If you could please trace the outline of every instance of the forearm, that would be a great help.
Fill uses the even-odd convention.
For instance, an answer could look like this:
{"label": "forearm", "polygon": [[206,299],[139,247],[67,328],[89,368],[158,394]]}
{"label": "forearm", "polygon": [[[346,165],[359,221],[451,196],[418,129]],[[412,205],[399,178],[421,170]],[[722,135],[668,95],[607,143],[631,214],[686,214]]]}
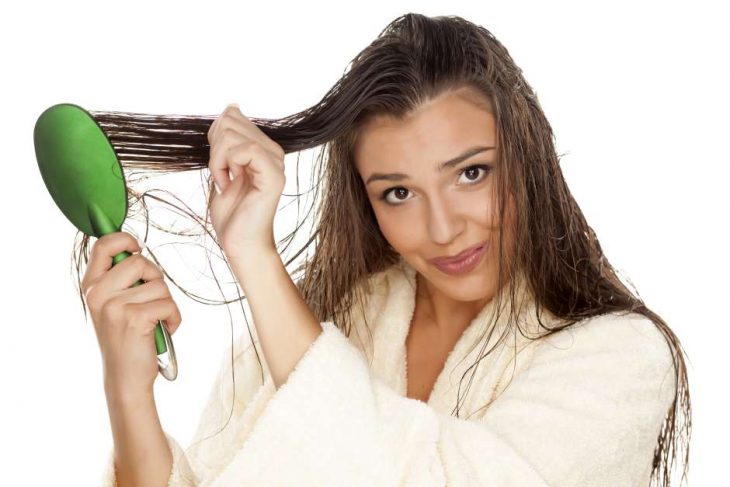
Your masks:
{"label": "forearm", "polygon": [[139,396],[126,394],[116,391],[111,387],[106,387],[106,395],[114,445],[114,458],[117,487],[134,487],[138,486],[163,487],[167,486],[172,466],[172,454],[169,448],[159,420],[153,394]]}
{"label": "forearm", "polygon": [[276,388],[283,384],[300,359],[322,331],[321,325],[312,312],[289,275],[278,253],[273,249],[269,251],[246,252],[251,258],[244,260],[233,260],[230,265],[246,296],[253,314],[253,319],[260,342]]}

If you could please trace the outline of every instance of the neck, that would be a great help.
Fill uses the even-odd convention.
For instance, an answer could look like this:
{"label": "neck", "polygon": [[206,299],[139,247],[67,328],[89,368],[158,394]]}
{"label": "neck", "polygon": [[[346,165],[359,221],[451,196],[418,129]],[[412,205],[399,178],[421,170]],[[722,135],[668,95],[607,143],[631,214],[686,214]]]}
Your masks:
{"label": "neck", "polygon": [[416,309],[414,314],[417,314],[418,321],[422,323],[427,327],[436,329],[443,334],[461,333],[470,324],[491,298],[474,301],[462,301],[456,300],[439,291],[429,284],[421,275],[417,274],[416,279],[417,286],[416,291]]}

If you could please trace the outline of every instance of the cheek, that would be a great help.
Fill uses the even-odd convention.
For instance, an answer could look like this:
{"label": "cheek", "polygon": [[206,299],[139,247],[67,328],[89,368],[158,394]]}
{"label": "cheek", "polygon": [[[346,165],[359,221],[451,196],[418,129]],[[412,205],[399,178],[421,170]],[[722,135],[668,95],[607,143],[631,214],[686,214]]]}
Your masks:
{"label": "cheek", "polygon": [[380,230],[386,240],[393,248],[397,253],[407,255],[421,252],[424,238],[428,238],[421,232],[425,227],[425,223],[421,222],[416,207],[412,203],[409,207],[399,208],[389,207],[381,201],[371,202],[371,206]]}
{"label": "cheek", "polygon": [[475,194],[469,207],[474,208],[472,212],[473,216],[479,222],[481,226],[493,231],[498,231],[500,221],[499,210],[499,205],[498,198],[493,185],[489,184],[484,190]]}
{"label": "cheek", "polygon": [[392,211],[380,211],[374,207],[374,213],[381,232],[385,238],[396,251],[403,253],[408,251],[408,247],[413,241],[413,233],[412,228],[404,224],[401,214],[404,212]]}
{"label": "cheek", "polygon": [[483,192],[479,192],[461,199],[456,204],[465,210],[461,214],[479,228],[491,230],[498,226],[498,217],[495,206],[487,199],[487,195]]}
{"label": "cheek", "polygon": [[[508,264],[511,260],[514,250],[514,217],[515,211],[513,199],[510,197],[503,219],[503,226],[501,240],[501,251],[504,264]],[[489,221],[491,251],[488,256],[490,260],[489,264],[495,274],[499,266],[500,237],[499,226],[500,220],[496,204]]]}

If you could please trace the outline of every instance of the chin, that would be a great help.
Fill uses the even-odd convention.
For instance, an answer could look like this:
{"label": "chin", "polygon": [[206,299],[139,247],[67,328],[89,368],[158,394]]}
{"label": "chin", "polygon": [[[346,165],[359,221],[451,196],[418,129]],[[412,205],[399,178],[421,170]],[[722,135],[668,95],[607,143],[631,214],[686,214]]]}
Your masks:
{"label": "chin", "polygon": [[457,278],[450,282],[445,283],[441,289],[445,293],[451,296],[453,299],[466,302],[481,301],[486,299],[493,294],[492,287],[485,276],[472,276]]}
{"label": "chin", "polygon": [[426,280],[434,287],[454,300],[469,302],[483,300],[494,294],[494,283],[486,270],[483,262],[472,271],[467,274],[459,276],[452,276],[441,272],[428,262],[422,261],[422,265],[418,271],[422,276]]}

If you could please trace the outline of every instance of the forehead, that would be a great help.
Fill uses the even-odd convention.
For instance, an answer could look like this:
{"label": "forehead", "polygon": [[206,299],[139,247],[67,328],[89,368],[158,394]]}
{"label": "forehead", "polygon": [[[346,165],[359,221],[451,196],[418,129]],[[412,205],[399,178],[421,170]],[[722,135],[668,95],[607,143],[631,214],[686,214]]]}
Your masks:
{"label": "forehead", "polygon": [[445,93],[421,106],[402,121],[389,116],[378,116],[368,121],[361,129],[356,140],[353,153],[358,170],[366,172],[403,169],[416,165],[422,167],[434,167],[438,163],[454,157],[472,146],[481,145],[496,146],[496,124],[488,99],[470,89],[461,89]]}

